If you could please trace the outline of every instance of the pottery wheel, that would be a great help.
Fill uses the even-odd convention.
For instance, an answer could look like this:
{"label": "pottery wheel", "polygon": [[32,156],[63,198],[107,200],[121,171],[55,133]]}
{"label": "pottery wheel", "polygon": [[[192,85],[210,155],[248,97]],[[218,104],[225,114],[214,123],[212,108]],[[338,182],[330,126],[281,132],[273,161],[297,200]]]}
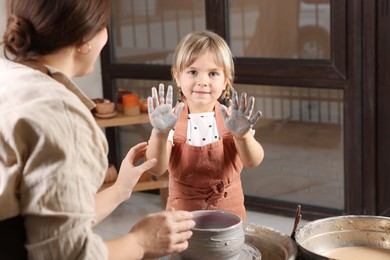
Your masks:
{"label": "pottery wheel", "polygon": [[[237,260],[261,260],[261,254],[259,250],[253,246],[247,243],[245,243],[242,248],[239,257],[238,256]],[[172,254],[172,255],[161,258],[159,259],[162,260],[186,260],[183,258],[178,254]]]}
{"label": "pottery wheel", "polygon": [[247,260],[261,260],[261,254],[259,250],[253,246],[249,244],[245,243],[243,246],[240,256],[238,259]]}

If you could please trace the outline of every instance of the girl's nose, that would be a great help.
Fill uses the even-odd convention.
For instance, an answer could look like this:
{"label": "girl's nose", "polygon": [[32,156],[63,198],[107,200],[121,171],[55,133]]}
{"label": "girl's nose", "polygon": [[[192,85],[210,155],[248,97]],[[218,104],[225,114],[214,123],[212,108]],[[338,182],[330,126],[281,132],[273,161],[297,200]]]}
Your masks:
{"label": "girl's nose", "polygon": [[203,80],[202,82],[198,82],[198,84],[197,85],[201,87],[206,87],[207,86],[207,82],[206,84]]}
{"label": "girl's nose", "polygon": [[203,75],[199,75],[198,81],[197,85],[203,87],[209,86],[208,85],[208,76]]}

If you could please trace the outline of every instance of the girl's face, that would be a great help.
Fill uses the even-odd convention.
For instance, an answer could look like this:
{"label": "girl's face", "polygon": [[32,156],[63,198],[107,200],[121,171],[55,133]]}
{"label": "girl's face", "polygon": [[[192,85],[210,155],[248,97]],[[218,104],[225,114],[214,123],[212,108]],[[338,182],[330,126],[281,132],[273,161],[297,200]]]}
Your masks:
{"label": "girl's face", "polygon": [[196,113],[209,112],[213,111],[215,103],[222,93],[226,88],[226,84],[227,82],[224,73],[223,68],[217,66],[214,61],[213,55],[207,52],[196,59],[190,66],[186,68],[180,73],[176,72],[174,74],[178,87],[180,87],[187,101],[188,106],[191,113]]}

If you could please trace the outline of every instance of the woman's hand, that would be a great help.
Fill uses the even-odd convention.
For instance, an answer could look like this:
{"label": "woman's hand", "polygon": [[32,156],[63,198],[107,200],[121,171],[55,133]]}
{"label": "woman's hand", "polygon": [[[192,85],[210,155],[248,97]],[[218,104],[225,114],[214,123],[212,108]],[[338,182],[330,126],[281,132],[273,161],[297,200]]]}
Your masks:
{"label": "woman's hand", "polygon": [[133,188],[139,179],[142,174],[150,169],[156,164],[157,160],[154,158],[148,160],[137,166],[133,166],[138,160],[144,157],[147,147],[147,143],[143,142],[136,145],[130,149],[126,156],[123,160],[121,164],[118,176],[114,184],[115,189],[120,192],[120,194],[124,196],[124,200],[129,198],[131,194]]}
{"label": "woman's hand", "polygon": [[177,105],[175,112],[173,112],[172,107],[173,92],[171,84],[170,86],[169,84],[165,101],[164,97],[165,93],[164,92],[164,85],[160,83],[159,88],[159,95],[157,95],[157,91],[155,87],[152,88],[152,97],[148,97],[148,110],[150,122],[154,129],[158,132],[162,132],[170,130],[174,127],[177,121],[179,115],[184,105],[182,102]]}
{"label": "woman's hand", "polygon": [[251,117],[255,101],[254,97],[250,97],[247,104],[247,95],[244,91],[241,95],[239,105],[238,102],[237,92],[234,91],[232,95],[232,105],[228,110],[225,105],[221,105],[221,110],[226,126],[231,133],[235,136],[239,138],[243,137],[253,127],[257,121],[262,115],[260,111],[258,111]]}
{"label": "woman's hand", "polygon": [[188,248],[188,239],[192,236],[192,232],[190,229],[194,227],[195,223],[192,219],[192,213],[185,211],[176,211],[173,209],[168,209],[170,210],[148,215],[132,227],[130,234],[137,236],[136,241],[143,250],[145,258],[155,258],[174,253],[178,253]]}

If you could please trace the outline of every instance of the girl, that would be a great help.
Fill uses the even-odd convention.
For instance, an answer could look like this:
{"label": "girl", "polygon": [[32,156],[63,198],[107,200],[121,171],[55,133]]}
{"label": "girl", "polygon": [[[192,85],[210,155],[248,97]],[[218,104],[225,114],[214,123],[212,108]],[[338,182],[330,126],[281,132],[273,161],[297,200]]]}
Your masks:
{"label": "girl", "polygon": [[[232,211],[246,221],[243,192],[240,177],[243,166],[254,167],[260,164],[264,155],[262,147],[254,138],[253,126],[261,115],[259,111],[251,117],[254,104],[253,96],[247,103],[246,93],[242,94],[239,101],[232,85],[234,74],[234,65],[232,55],[228,46],[224,40],[216,34],[208,31],[191,33],[182,39],[175,51],[173,59],[172,74],[180,92],[179,105],[172,112],[172,86],[168,87],[166,103],[164,99],[164,86],[160,83],[159,90],[159,99],[156,88],[152,88],[152,97],[148,98],[149,117],[153,128],[146,154],[147,158],[157,158],[158,162],[150,171],[154,175],[162,175],[168,168],[169,174],[169,194],[167,206],[187,210],[216,209]],[[231,107],[227,110],[228,103],[232,103]]]}

